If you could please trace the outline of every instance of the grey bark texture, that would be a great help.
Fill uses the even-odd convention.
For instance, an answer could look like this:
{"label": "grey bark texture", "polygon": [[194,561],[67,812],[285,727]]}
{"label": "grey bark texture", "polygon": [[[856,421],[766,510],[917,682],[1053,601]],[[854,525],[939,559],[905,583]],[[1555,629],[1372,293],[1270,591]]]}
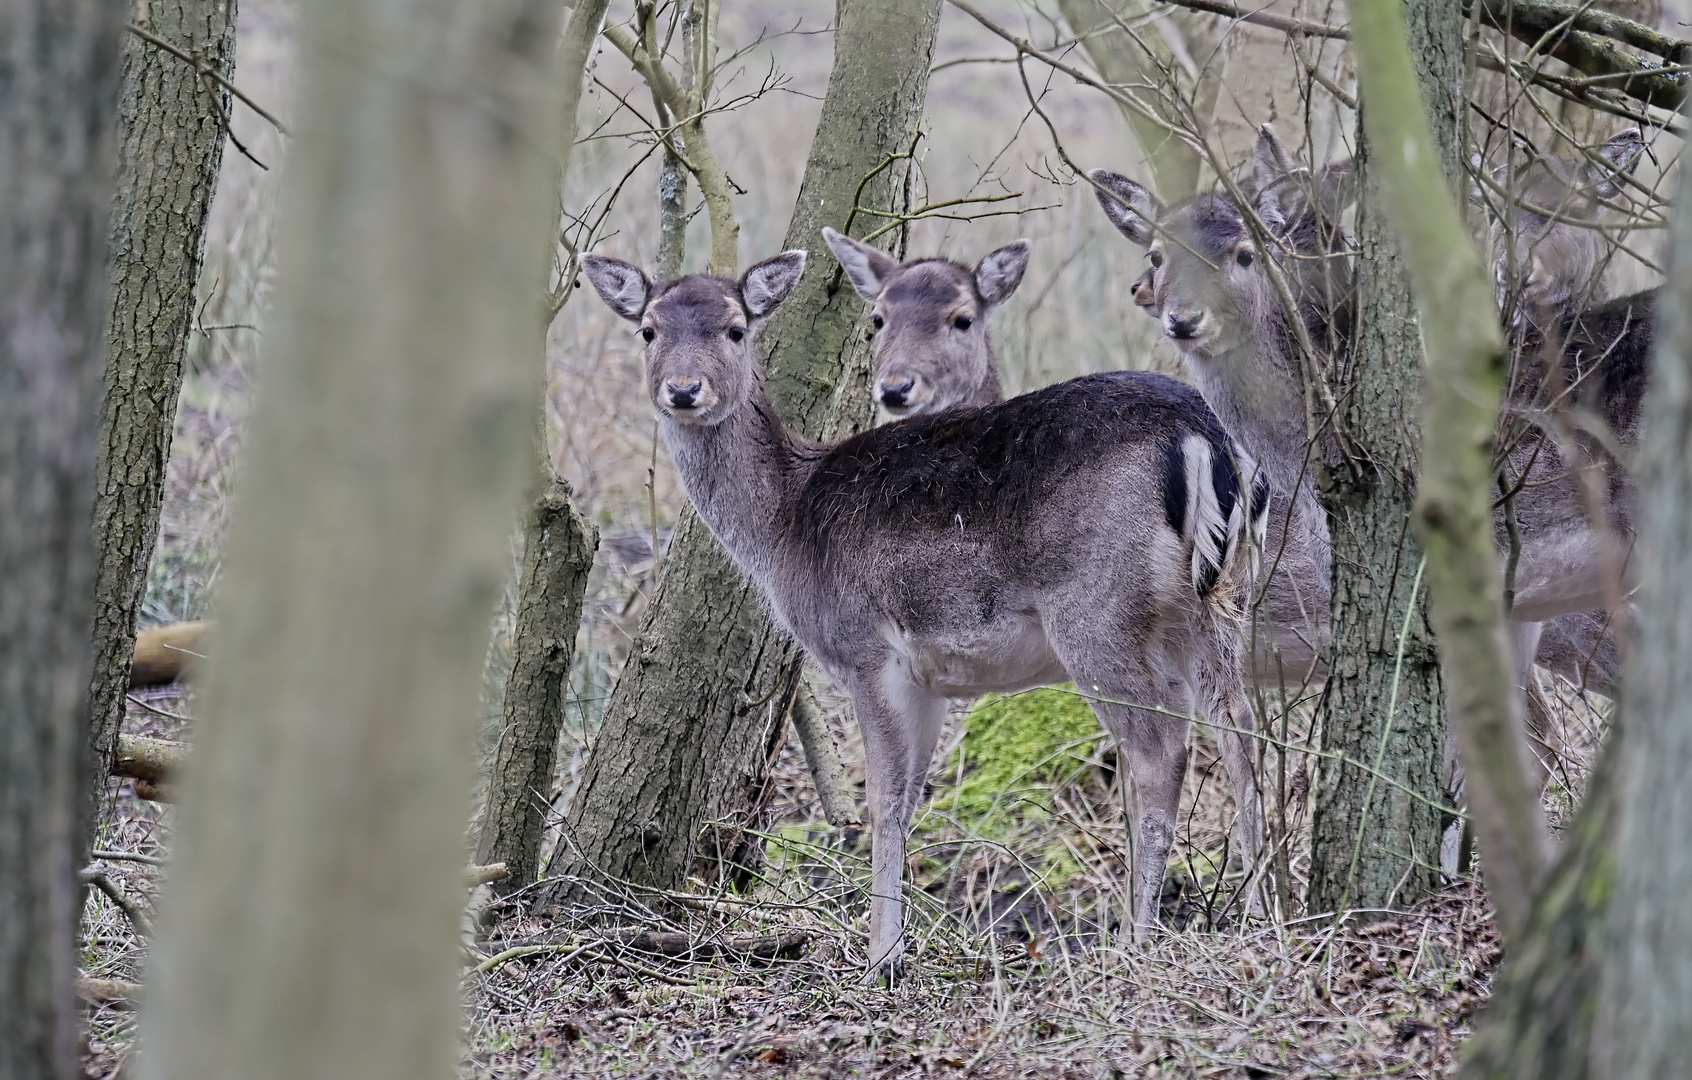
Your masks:
{"label": "grey bark texture", "polygon": [[[566,693],[587,581],[598,539],[597,530],[573,508],[570,485],[552,474],[543,431],[535,453],[542,482],[524,523],[524,552],[512,648],[512,670],[503,692],[501,736],[488,779],[487,796],[476,844],[477,863],[505,862],[510,872],[495,888],[506,893],[531,885],[539,872],[539,851],[548,812]],[[585,0],[572,10],[559,51],[558,70],[562,85],[562,141],[554,166],[553,189],[560,192],[574,142],[585,73],[609,0]],[[573,291],[568,281],[560,281],[558,298],[565,303]],[[539,361],[545,348],[537,340],[536,356]]]}
{"label": "grey bark texture", "polygon": [[[1408,269],[1391,226],[1383,185],[1366,140],[1360,138],[1356,310],[1351,365],[1337,425],[1359,445],[1367,457],[1357,474],[1339,462],[1322,471],[1321,496],[1329,517],[1333,550],[1331,666],[1321,713],[1323,749],[1380,769],[1410,790],[1382,782],[1357,765],[1323,761],[1316,787],[1309,911],[1408,906],[1437,888],[1445,729],[1443,690],[1434,636],[1427,620],[1427,589],[1413,590],[1423,554],[1410,529],[1420,458],[1422,345]],[[1439,0],[1409,0],[1406,6],[1409,42],[1443,167],[1455,174],[1463,100],[1461,8]]]}
{"label": "grey bark texture", "polygon": [[165,886],[142,1023],[141,1077],[181,1080],[355,1076],[372,1080],[449,1080],[458,1070],[466,822],[472,785],[474,708],[492,598],[506,575],[509,528],[532,467],[543,276],[556,234],[560,7],[556,0],[315,0],[300,7],[298,128],[284,179],[278,301],[267,329],[263,383],[255,399],[193,757],[185,771],[172,869]]}
{"label": "grey bark texture", "polygon": [[1683,181],[1672,226],[1669,268],[1640,452],[1641,492],[1637,558],[1640,579],[1625,695],[1585,801],[1537,895],[1528,928],[1507,955],[1496,989],[1465,1056],[1464,1080],[1635,1080],[1685,1074],[1687,1036],[1692,1028],[1692,912],[1685,901],[1692,879],[1692,803],[1685,781],[1692,754],[1692,577],[1692,391],[1692,215],[1685,212],[1689,188]]}
{"label": "grey bark texture", "polygon": [[503,699],[503,723],[492,769],[475,858],[477,864],[505,863],[510,874],[495,887],[505,893],[531,885],[538,875],[540,846],[549,810],[567,689],[587,580],[598,541],[598,531],[573,508],[569,483],[555,478],[532,504],[524,529],[524,552],[513,638],[513,664]]}
{"label": "grey bark texture", "polygon": [[122,9],[103,0],[0,0],[0,1080],[50,1080],[80,1075],[76,1055],[80,1011],[74,994],[81,888],[76,877],[85,806],[89,595],[92,569],[87,512],[93,496],[95,412],[107,294],[105,263],[113,184],[111,163]]}
{"label": "grey bark texture", "polygon": [[[756,823],[798,675],[799,650],[767,620],[762,601],[690,508],[677,525],[655,595],[610,701],[572,805],[557,865],[563,879],[541,897],[548,904],[586,895],[578,879],[598,877],[664,887],[680,884],[699,851],[752,858],[744,829]],[[819,234],[823,224],[864,234],[875,223],[864,214],[849,222],[855,196],[863,206],[891,211],[903,196],[901,169],[885,167],[890,156],[908,149],[922,112],[941,0],[852,0],[843,11],[827,93],[784,247],[810,251],[809,271],[759,335],[771,399],[789,424],[813,437],[837,438],[863,427],[870,418],[867,347],[860,332],[862,304],[840,278]],[[702,842],[701,825],[720,823]]]}
{"label": "grey bark texture", "polygon": [[[165,476],[204,246],[205,230],[226,138],[218,112],[228,113],[229,93],[187,63],[131,33],[124,40],[118,122],[117,194],[112,219],[107,356],[101,395],[93,520],[95,568],[92,634],[93,672],[89,692],[94,814],[97,810],[122,722],[138,612],[145,593],[148,564],[156,541]],[[137,11],[145,30],[191,54],[198,54],[210,70],[231,78],[235,59],[236,0],[154,0]]]}

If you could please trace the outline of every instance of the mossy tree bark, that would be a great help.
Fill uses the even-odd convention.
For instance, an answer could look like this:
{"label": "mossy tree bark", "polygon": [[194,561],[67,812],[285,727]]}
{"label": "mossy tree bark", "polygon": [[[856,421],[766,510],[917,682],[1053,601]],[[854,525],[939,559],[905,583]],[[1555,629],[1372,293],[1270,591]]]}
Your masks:
{"label": "mossy tree bark", "polygon": [[[228,111],[229,92],[156,45],[130,33],[124,41],[118,127],[118,183],[111,228],[111,290],[107,358],[101,397],[93,524],[96,557],[92,635],[93,670],[89,698],[94,810],[103,791],[121,725],[138,613],[145,593],[148,563],[157,538],[160,505],[204,245],[205,230],[226,138],[219,115]],[[209,69],[230,78],[235,58],[236,0],[154,0],[137,10],[146,31],[202,59]]]}
{"label": "mossy tree bark", "polygon": [[1534,883],[1546,854],[1548,841],[1528,757],[1492,526],[1493,448],[1507,359],[1486,268],[1467,233],[1464,216],[1435,149],[1419,96],[1398,0],[1350,0],[1361,90],[1372,102],[1366,114],[1371,160],[1385,180],[1385,202],[1414,280],[1427,356],[1422,427],[1425,438],[1417,506],[1417,532],[1425,548],[1431,620],[1437,633],[1451,724],[1467,768],[1466,794],[1486,860],[1486,880],[1505,942],[1512,940],[1527,918]]}
{"label": "mossy tree bark", "polygon": [[[539,852],[548,812],[566,693],[587,581],[598,539],[597,531],[573,508],[569,484],[555,476],[547,458],[543,417],[536,455],[541,485],[523,526],[524,553],[513,637],[512,669],[503,693],[501,735],[488,778],[487,795],[475,848],[478,864],[504,862],[510,874],[494,887],[504,893],[531,885],[539,872]],[[558,67],[562,90],[562,140],[554,168],[554,191],[561,191],[573,147],[586,68],[605,16],[609,0],[584,0],[572,10],[559,51]],[[572,293],[569,281],[558,281],[557,299],[548,305],[554,317]],[[537,341],[537,359],[544,352]]]}
{"label": "mossy tree bark", "polygon": [[[798,678],[799,649],[769,622],[755,588],[744,579],[690,508],[677,525],[658,588],[614,692],[570,809],[565,844],[555,865],[563,878],[542,897],[548,903],[583,897],[582,879],[605,877],[663,887],[679,885],[699,850],[750,858],[743,829],[754,821]],[[893,156],[908,150],[921,116],[941,0],[849,0],[837,31],[831,79],[784,247],[810,251],[807,274],[759,337],[771,398],[789,424],[812,436],[837,439],[869,422],[868,351],[860,332],[863,307],[839,276],[819,234],[823,224],[864,235],[875,223],[853,205],[891,211],[903,195],[902,172]],[[726,823],[702,844],[699,836],[704,822]]]}
{"label": "mossy tree bark", "polygon": [[[1444,732],[1443,689],[1424,588],[1417,589],[1423,552],[1410,531],[1420,460],[1422,345],[1407,266],[1393,231],[1374,149],[1360,137],[1356,310],[1351,366],[1336,423],[1360,449],[1358,469],[1332,462],[1319,484],[1333,542],[1331,668],[1321,714],[1323,749],[1378,769],[1404,786],[1389,785],[1355,764],[1324,763],[1318,780],[1314,815],[1312,876],[1307,905],[1312,912],[1411,904],[1437,887]],[[1409,40],[1445,174],[1456,175],[1462,97],[1461,8],[1440,0],[1407,0]]]}
{"label": "mossy tree bark", "polygon": [[555,238],[559,7],[557,0],[320,0],[301,6],[299,127],[285,178],[279,300],[267,336],[264,379],[249,423],[248,453],[229,539],[219,619],[149,975],[140,1075],[175,1080],[331,1076],[449,1080],[458,1070],[465,825],[473,771],[473,719],[489,609],[508,560],[508,529],[532,466],[542,276]]}
{"label": "mossy tree bark", "polygon": [[80,1075],[76,1060],[80,1012],[74,993],[81,894],[76,875],[84,812],[89,597],[92,565],[87,515],[94,491],[94,424],[106,312],[106,252],[113,183],[109,148],[113,145],[122,8],[103,0],[3,0],[0,4],[0,1080],[46,1080]]}
{"label": "mossy tree bark", "polygon": [[1686,213],[1687,186],[1683,181],[1671,241],[1670,272],[1646,409],[1637,558],[1641,578],[1624,700],[1586,801],[1536,901],[1526,930],[1510,950],[1491,1003],[1481,1019],[1463,1070],[1464,1080],[1587,1080],[1640,1080],[1684,1073],[1686,1034],[1692,1027],[1692,911],[1684,901],[1692,882],[1692,806],[1685,780],[1692,758],[1692,605],[1692,467],[1692,214]]}

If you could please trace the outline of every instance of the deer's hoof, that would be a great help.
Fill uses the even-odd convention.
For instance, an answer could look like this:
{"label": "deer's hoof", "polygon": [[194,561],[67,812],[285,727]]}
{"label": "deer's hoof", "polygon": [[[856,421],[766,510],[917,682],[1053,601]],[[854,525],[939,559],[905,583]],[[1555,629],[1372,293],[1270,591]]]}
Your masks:
{"label": "deer's hoof", "polygon": [[867,984],[893,988],[899,985],[906,976],[905,953],[905,942],[899,941],[881,955],[880,959],[872,962],[865,976],[864,980]]}

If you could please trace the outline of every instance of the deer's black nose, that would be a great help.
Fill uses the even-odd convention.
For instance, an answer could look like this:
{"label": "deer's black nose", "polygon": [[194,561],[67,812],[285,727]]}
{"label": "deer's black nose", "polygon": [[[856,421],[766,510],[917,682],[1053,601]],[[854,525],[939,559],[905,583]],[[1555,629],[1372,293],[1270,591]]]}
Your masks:
{"label": "deer's black nose", "polygon": [[892,407],[898,407],[906,404],[908,397],[914,385],[914,379],[910,377],[897,380],[882,380],[879,385],[880,399],[885,406]]}
{"label": "deer's black nose", "polygon": [[665,388],[670,405],[675,408],[691,408],[695,406],[702,384],[699,379],[682,379],[672,378],[665,381]]}
{"label": "deer's black nose", "polygon": [[1176,339],[1189,339],[1196,336],[1200,327],[1204,320],[1204,313],[1202,311],[1193,313],[1183,313],[1171,312],[1167,318],[1166,323],[1169,335]]}

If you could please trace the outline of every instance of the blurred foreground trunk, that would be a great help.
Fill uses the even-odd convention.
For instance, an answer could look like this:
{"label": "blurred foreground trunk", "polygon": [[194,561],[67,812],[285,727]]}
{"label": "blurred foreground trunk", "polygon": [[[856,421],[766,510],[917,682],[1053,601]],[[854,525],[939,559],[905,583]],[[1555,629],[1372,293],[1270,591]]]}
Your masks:
{"label": "blurred foreground trunk", "polygon": [[[480,864],[505,863],[510,874],[495,887],[503,894],[532,885],[539,871],[539,852],[550,806],[557,751],[583,598],[599,535],[572,505],[570,485],[555,476],[548,455],[543,405],[538,434],[539,488],[523,525],[524,548],[512,645],[512,669],[504,687],[501,734],[489,775],[485,805],[478,829],[475,861]],[[582,0],[570,14],[557,62],[562,98],[560,108],[562,137],[552,176],[552,191],[561,193],[574,142],[585,72],[608,7],[608,0]],[[553,318],[572,293],[571,282],[560,280],[548,307]],[[536,340],[537,364],[545,370],[544,341]]]}
{"label": "blurred foreground trunk", "polygon": [[527,475],[538,381],[534,347],[557,194],[550,177],[559,130],[555,71],[561,10],[556,0],[315,0],[301,9],[298,131],[285,180],[279,290],[230,534],[219,621],[160,920],[142,1026],[141,1076],[182,1080],[344,1077],[448,1080],[458,1064],[460,925],[477,685],[491,599],[504,574],[508,529]]}
{"label": "blurred foreground trunk", "polygon": [[1577,819],[1537,896],[1527,928],[1511,949],[1466,1057],[1464,1080],[1630,1080],[1685,1075],[1688,1039],[1692,1033],[1692,907],[1692,801],[1686,779],[1692,767],[1692,581],[1692,357],[1692,216],[1686,212],[1688,188],[1683,181],[1674,219],[1663,320],[1653,364],[1641,453],[1640,525],[1636,550],[1641,581],[1624,700]]}
{"label": "blurred foreground trunk", "polygon": [[[148,564],[157,538],[160,506],[209,212],[222,157],[230,93],[190,64],[132,33],[125,36],[119,104],[117,197],[112,219],[108,348],[101,401],[93,521],[95,564],[89,740],[93,757],[90,827],[94,827],[122,721],[138,612],[145,593]],[[234,69],[236,0],[153,0],[139,9],[141,29],[200,59],[209,70],[230,79]]]}
{"label": "blurred foreground trunk", "polygon": [[[1326,912],[1349,908],[1408,907],[1438,887],[1445,726],[1442,683],[1421,570],[1422,550],[1410,532],[1419,471],[1423,348],[1408,268],[1393,230],[1374,147],[1360,137],[1356,311],[1350,371],[1335,426],[1358,444],[1359,468],[1332,462],[1320,486],[1333,540],[1330,670],[1321,716],[1323,750],[1369,767],[1323,761],[1316,788],[1308,911]],[[1463,92],[1461,7],[1446,0],[1408,0],[1406,7],[1410,47],[1444,173],[1456,176]],[[1369,770],[1377,770],[1404,786],[1385,782]]]}
{"label": "blurred foreground trunk", "polygon": [[50,1080],[80,1075],[76,1060],[80,1008],[73,993],[81,889],[76,876],[84,812],[90,551],[87,511],[93,497],[95,411],[107,289],[105,254],[112,193],[111,162],[122,9],[106,0],[0,0],[0,1080]]}
{"label": "blurred foreground trunk", "polygon": [[[567,830],[554,866],[564,877],[541,895],[545,903],[584,899],[591,880],[625,880],[667,889],[682,883],[696,854],[750,860],[762,845],[746,831],[758,826],[771,761],[780,745],[798,677],[799,651],[788,636],[771,625],[755,587],[747,583],[690,507],[677,524],[657,590],[609,703],[568,815]],[[758,338],[772,401],[790,425],[813,437],[840,438],[869,422],[868,351],[861,334],[862,304],[841,277],[819,234],[824,224],[862,236],[884,220],[852,212],[855,194],[863,207],[892,212],[903,195],[898,155],[909,150],[924,104],[941,0],[847,0],[837,34],[829,86],[785,244],[811,252],[805,278]],[[717,823],[702,842],[701,825]]]}

